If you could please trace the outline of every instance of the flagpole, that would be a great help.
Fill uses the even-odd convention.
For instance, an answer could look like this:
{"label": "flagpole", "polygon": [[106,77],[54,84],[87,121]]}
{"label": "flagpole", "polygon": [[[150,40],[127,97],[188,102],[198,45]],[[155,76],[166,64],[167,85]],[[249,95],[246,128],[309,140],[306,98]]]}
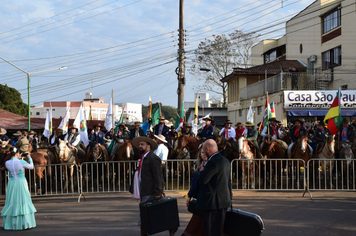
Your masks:
{"label": "flagpole", "polygon": [[[113,113],[114,108],[113,110],[114,104],[113,89],[112,90],[112,94],[111,92],[112,98],[111,96],[112,101],[112,105],[111,110],[112,108],[111,112],[112,116],[112,129],[114,126],[114,111]],[[110,133],[110,130],[109,131]]]}

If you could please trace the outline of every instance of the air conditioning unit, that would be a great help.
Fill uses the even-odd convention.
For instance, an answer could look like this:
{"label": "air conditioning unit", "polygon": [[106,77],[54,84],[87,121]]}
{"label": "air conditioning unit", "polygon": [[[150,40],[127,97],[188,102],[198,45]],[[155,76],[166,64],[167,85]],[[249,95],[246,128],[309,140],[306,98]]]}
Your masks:
{"label": "air conditioning unit", "polygon": [[316,55],[312,55],[309,57],[309,61],[312,62],[316,62],[317,58],[317,56]]}

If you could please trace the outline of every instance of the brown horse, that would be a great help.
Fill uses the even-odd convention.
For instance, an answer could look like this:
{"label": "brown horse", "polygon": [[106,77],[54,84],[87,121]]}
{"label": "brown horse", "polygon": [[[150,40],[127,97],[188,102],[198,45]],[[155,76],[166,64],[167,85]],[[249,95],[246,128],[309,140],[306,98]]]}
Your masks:
{"label": "brown horse", "polygon": [[[280,143],[278,142],[282,140],[276,140],[268,141],[266,138],[263,143],[263,145],[261,145],[261,152],[264,159],[266,159],[266,164],[265,162],[266,168],[266,176],[272,176],[273,175],[276,179],[280,178],[281,174],[281,170],[287,165],[284,164],[286,163],[281,160],[273,160],[269,161],[269,159],[285,159],[286,149],[281,147]],[[270,175],[267,175],[267,173],[270,173]]]}
{"label": "brown horse", "polygon": [[114,154],[114,156],[110,159],[113,161],[122,161],[118,163],[114,163],[113,171],[116,175],[117,177],[120,172],[120,175],[118,181],[122,182],[131,176],[131,175],[130,171],[134,171],[135,167],[133,163],[126,163],[123,161],[130,161],[134,160],[133,149],[132,143],[133,142],[125,140],[121,145],[117,144]]}
{"label": "brown horse", "polygon": [[255,167],[255,163],[253,160],[256,158],[254,153],[252,152],[247,140],[246,141],[245,136],[240,136],[238,139],[239,154],[241,159],[244,160],[241,164],[243,177],[243,181],[244,185],[243,188],[246,189],[247,187],[247,177],[249,174],[251,188],[253,189],[255,188],[255,184],[254,179],[255,181],[255,174],[254,176],[255,169],[257,173],[259,169]]}
{"label": "brown horse", "polygon": [[45,166],[47,165],[47,160],[45,157],[44,153],[36,152],[38,151],[32,152],[34,151],[32,147],[32,141],[31,141],[28,146],[28,153],[30,153],[32,159],[35,166],[35,172],[37,177],[41,179],[44,178],[44,174],[43,173],[46,168]]}
{"label": "brown horse", "polygon": [[188,147],[190,152],[190,157],[194,159],[196,159],[199,151],[199,147],[200,145],[203,141],[187,135],[183,134],[179,136],[178,141],[177,149],[175,150],[181,151],[185,148]]}

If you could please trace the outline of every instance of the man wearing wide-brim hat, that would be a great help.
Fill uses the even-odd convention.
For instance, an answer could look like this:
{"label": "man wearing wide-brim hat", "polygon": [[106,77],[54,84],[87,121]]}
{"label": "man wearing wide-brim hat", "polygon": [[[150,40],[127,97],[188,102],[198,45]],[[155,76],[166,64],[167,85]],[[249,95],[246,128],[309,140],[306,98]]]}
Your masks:
{"label": "man wearing wide-brim hat", "polygon": [[156,150],[153,152],[161,159],[162,163],[162,168],[163,180],[165,180],[166,174],[166,163],[168,156],[169,151],[166,145],[167,145],[167,141],[163,135],[154,135],[155,141],[157,142],[158,146]]}
{"label": "man wearing wide-brim hat", "polygon": [[193,137],[195,137],[195,134],[193,133],[191,127],[192,129],[192,125],[188,124],[190,123],[184,122],[183,121],[183,126],[181,130],[181,134],[183,134]]}
{"label": "man wearing wide-brim hat", "polygon": [[85,158],[85,150],[83,150],[79,144],[80,142],[80,134],[78,133],[78,129],[74,123],[70,128],[67,134],[65,135],[64,140],[67,141],[67,144],[69,147],[76,148],[77,152],[77,157],[83,162]]}
{"label": "man wearing wide-brim hat", "polygon": [[105,138],[105,134],[102,130],[101,132],[101,127],[102,127],[101,123],[96,123],[98,124],[94,125],[93,129],[89,135],[89,141],[93,143],[98,143],[102,145],[105,143],[104,136]]}
{"label": "man wearing wide-brim hat", "polygon": [[38,141],[37,137],[35,137],[35,133],[36,134],[33,130],[30,130],[27,137],[28,138],[28,142],[32,145],[32,150],[36,150],[37,149],[37,145]]}
{"label": "man wearing wide-brim hat", "polygon": [[5,134],[7,134],[7,130],[3,128],[0,128],[0,143],[2,143],[2,141],[8,141],[9,139],[9,137]]}
{"label": "man wearing wide-brim hat", "polygon": [[258,154],[262,153],[260,151],[260,149],[257,140],[258,134],[258,130],[256,128],[254,123],[250,121],[247,121],[245,124],[245,126],[247,130],[246,140],[247,140],[251,141],[254,145]]}
{"label": "man wearing wide-brim hat", "polygon": [[[307,131],[303,125],[305,121],[299,118],[296,118],[293,122],[294,125],[293,126],[290,131],[290,137],[292,141],[292,142],[288,147],[287,154],[289,159],[290,157],[291,159],[291,154],[292,148],[295,142],[297,142],[299,138],[299,135],[301,132],[306,135]],[[308,146],[310,150],[310,155],[312,155],[313,151],[312,147],[308,144]]]}
{"label": "man wearing wide-brim hat", "polygon": [[231,126],[232,122],[230,120],[226,120],[224,124],[224,126],[221,130],[219,134],[219,136],[221,136],[227,140],[230,140],[231,139],[235,141],[236,136],[236,132],[235,131]]}
{"label": "man wearing wide-brim hat", "polygon": [[130,130],[130,137],[129,139],[131,140],[137,137],[145,136],[145,134],[143,130],[140,125],[140,122],[135,122],[134,124],[134,128]]}
{"label": "man wearing wide-brim hat", "polygon": [[164,116],[160,116],[159,118],[159,122],[156,126],[155,124],[154,130],[154,134],[157,135],[158,135],[162,134],[165,138],[167,141],[169,137],[169,128],[165,123],[165,118]]}
{"label": "man wearing wide-brim hat", "polygon": [[50,146],[53,146],[58,147],[59,145],[59,139],[64,140],[63,130],[59,128],[55,128],[54,131],[55,131],[50,137],[49,142]]}
{"label": "man wearing wide-brim hat", "polygon": [[314,143],[318,144],[314,146],[313,146],[316,151],[316,154],[318,154],[321,148],[324,146],[326,139],[327,136],[332,135],[331,131],[327,128],[326,129],[325,124],[323,121],[319,121],[317,125],[317,129],[315,130],[314,137]]}
{"label": "man wearing wide-brim hat", "polygon": [[[140,202],[143,203],[151,201],[161,198],[163,195],[163,190],[164,182],[161,171],[161,160],[155,153],[154,155],[154,150],[158,147],[157,143],[153,140],[147,137],[137,137],[132,140],[133,146],[140,150],[141,157],[137,166],[138,176],[137,180],[134,184],[139,186],[133,188],[136,189],[140,189]],[[143,232],[141,226],[141,235],[148,235],[147,233]]]}
{"label": "man wearing wide-brim hat", "polygon": [[17,131],[14,135],[14,136],[18,136],[18,140],[15,146],[19,151],[20,149],[20,153],[23,153],[28,152],[28,148],[29,144],[27,137],[27,133],[26,131],[22,131],[20,135],[19,134],[20,131]]}
{"label": "man wearing wide-brim hat", "polygon": [[267,139],[270,141],[276,139],[284,138],[283,137],[283,135],[280,130],[277,124],[277,119],[275,118],[271,118],[270,117],[268,126],[265,126],[262,131],[261,134],[261,135],[263,138],[263,140]]}
{"label": "man wearing wide-brim hat", "polygon": [[212,125],[211,124],[212,119],[209,117],[204,117],[203,120],[205,123],[205,125],[198,134],[197,136],[201,138],[202,140],[213,139],[214,137],[214,130]]}

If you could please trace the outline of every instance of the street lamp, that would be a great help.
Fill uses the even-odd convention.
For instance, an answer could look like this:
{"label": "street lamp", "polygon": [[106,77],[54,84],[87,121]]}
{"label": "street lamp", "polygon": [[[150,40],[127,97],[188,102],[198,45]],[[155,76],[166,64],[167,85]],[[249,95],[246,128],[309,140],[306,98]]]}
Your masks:
{"label": "street lamp", "polygon": [[18,67],[12,63],[1,57],[0,58],[1,59],[13,66],[19,70],[27,74],[28,90],[28,131],[32,130],[31,129],[30,120],[30,79],[31,75],[38,74],[51,71],[58,70],[66,69],[68,67],[62,66],[64,67],[50,69],[42,71],[36,72],[28,72]]}

